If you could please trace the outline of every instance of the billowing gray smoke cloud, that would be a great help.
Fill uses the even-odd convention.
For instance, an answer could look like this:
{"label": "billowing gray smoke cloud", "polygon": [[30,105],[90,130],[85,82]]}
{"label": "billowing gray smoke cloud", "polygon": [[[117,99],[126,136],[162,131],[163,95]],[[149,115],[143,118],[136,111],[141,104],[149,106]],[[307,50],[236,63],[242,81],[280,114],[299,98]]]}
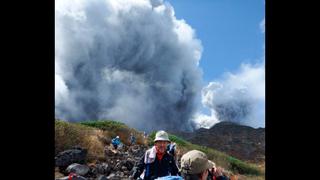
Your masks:
{"label": "billowing gray smoke cloud", "polygon": [[244,64],[243,63],[238,73],[226,73],[221,80],[210,82],[207,86],[202,89],[202,104],[211,111],[210,116],[200,113],[195,116],[194,119],[198,127],[202,127],[209,128],[216,123],[222,121],[230,121],[249,126],[256,127],[265,127],[265,72],[264,59],[263,63],[254,65]]}
{"label": "billowing gray smoke cloud", "polygon": [[192,128],[190,118],[194,113],[195,95],[200,92],[201,76],[201,71],[198,66],[202,51],[201,42],[195,38],[194,31],[185,21],[175,19],[174,11],[170,4],[154,0],[64,0],[56,0],[55,16],[55,117],[71,121],[106,119],[119,120],[139,129],[147,130],[166,129],[177,129],[186,130]]}

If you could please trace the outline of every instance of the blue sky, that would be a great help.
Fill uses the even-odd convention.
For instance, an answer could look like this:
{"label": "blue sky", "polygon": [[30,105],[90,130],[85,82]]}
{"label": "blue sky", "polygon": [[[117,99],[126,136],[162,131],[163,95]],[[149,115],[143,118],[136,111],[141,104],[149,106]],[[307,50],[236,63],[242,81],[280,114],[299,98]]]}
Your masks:
{"label": "blue sky", "polygon": [[255,64],[263,57],[264,35],[261,31],[260,24],[265,15],[265,5],[264,0],[181,0],[166,0],[174,7],[176,19],[184,19],[196,32],[197,37],[201,40],[204,50],[200,62],[200,66],[203,71],[203,78],[206,84],[210,81],[218,79],[223,73],[236,71],[242,63],[248,63]]}

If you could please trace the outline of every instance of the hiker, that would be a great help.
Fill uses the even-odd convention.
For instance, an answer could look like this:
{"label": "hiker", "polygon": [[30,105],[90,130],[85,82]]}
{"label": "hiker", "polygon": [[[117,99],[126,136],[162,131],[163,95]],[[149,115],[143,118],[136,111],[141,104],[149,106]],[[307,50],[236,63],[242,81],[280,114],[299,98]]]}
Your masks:
{"label": "hiker", "polygon": [[134,136],[132,132],[130,135],[130,144],[133,145],[135,144],[136,140],[135,136]]}
{"label": "hiker", "polygon": [[144,130],[144,138],[147,138],[147,134]]}
{"label": "hiker", "polygon": [[214,164],[210,161],[208,159],[206,154],[200,151],[196,150],[193,150],[188,152],[181,157],[181,173],[182,177],[186,180],[207,180],[208,172],[209,169],[212,169],[213,165]]}
{"label": "hiker", "polygon": [[119,136],[116,136],[116,138],[113,138],[111,142],[114,148],[117,149],[121,142]]}
{"label": "hiker", "polygon": [[174,176],[178,175],[178,168],[172,155],[168,154],[166,150],[167,145],[171,142],[170,141],[166,132],[161,130],[157,132],[154,141],[154,146],[150,149],[146,151],[143,157],[142,157],[140,161],[134,169],[132,178],[137,179],[142,173],[144,171],[143,179],[146,180],[152,180],[161,177],[167,176],[169,175]]}

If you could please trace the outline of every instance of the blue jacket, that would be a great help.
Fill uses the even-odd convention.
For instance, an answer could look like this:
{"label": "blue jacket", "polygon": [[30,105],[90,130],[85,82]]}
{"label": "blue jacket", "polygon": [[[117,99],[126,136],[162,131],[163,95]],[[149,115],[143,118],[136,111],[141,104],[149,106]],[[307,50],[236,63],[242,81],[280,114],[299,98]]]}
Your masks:
{"label": "blue jacket", "polygon": [[111,143],[114,145],[119,145],[120,143],[120,139],[118,138],[113,138]]}

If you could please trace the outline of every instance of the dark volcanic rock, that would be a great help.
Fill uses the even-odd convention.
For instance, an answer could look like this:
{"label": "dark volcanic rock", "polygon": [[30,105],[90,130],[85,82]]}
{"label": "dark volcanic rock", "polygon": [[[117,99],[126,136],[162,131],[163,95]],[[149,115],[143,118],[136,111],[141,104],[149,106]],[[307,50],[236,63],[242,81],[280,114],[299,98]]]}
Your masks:
{"label": "dark volcanic rock", "polygon": [[108,178],[106,176],[102,175],[99,176],[95,179],[98,180],[108,180]]}
{"label": "dark volcanic rock", "polygon": [[135,162],[131,159],[126,160],[124,163],[124,165],[130,172],[134,166]]}
{"label": "dark volcanic rock", "polygon": [[72,149],[61,152],[55,157],[55,164],[56,166],[61,168],[65,168],[71,164],[74,163],[78,163],[82,164],[85,163],[86,156],[87,154],[87,150],[79,147]]}
{"label": "dark volcanic rock", "polygon": [[109,175],[111,171],[111,167],[106,163],[101,163],[103,164],[97,164],[96,166],[97,172],[98,174],[102,174]]}
{"label": "dark volcanic rock", "polygon": [[88,166],[75,163],[74,163],[70,165],[69,165],[67,169],[66,170],[67,173],[74,173],[78,175],[83,176],[87,174],[89,172],[90,168]]}
{"label": "dark volcanic rock", "polygon": [[140,145],[130,146],[124,148],[119,150],[116,150],[111,146],[106,145],[104,150],[105,154],[105,160],[102,161],[98,160],[92,162],[86,165],[76,164],[72,163],[75,161],[79,162],[81,160],[85,161],[85,156],[79,157],[80,154],[84,155],[85,154],[78,149],[74,149],[66,151],[59,153],[56,159],[56,165],[64,166],[69,165],[63,169],[57,168],[59,171],[65,175],[67,175],[71,172],[81,175],[85,178],[89,180],[102,180],[106,179],[111,180],[118,180],[129,179],[129,177],[132,173],[132,170],[134,166],[140,159],[143,155],[146,150],[147,150],[147,146]]}
{"label": "dark volcanic rock", "polygon": [[109,180],[121,180],[121,177],[120,176],[113,173],[111,174],[106,178]]}
{"label": "dark volcanic rock", "polygon": [[[74,177],[73,175],[72,180],[87,180],[87,178],[77,175],[75,176]],[[55,179],[56,180],[69,180],[70,179],[69,176],[66,176],[66,177]]]}

